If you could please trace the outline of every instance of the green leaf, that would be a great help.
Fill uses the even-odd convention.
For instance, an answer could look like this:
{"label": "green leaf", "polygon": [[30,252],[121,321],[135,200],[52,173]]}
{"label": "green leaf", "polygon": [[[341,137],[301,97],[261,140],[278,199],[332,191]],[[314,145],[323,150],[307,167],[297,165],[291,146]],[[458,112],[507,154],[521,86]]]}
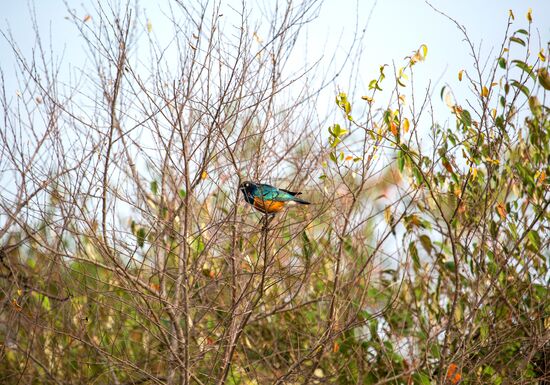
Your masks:
{"label": "green leaf", "polygon": [[495,374],[496,373],[494,368],[490,366],[486,366],[483,371],[483,374],[488,374],[486,375],[491,376]]}
{"label": "green leaf", "polygon": [[529,35],[528,31],[527,31],[524,29],[520,29],[516,31],[516,33],[520,33],[528,36]]}
{"label": "green leaf", "polygon": [[526,43],[521,39],[517,37],[510,37],[510,41],[514,42],[521,45],[525,47],[526,45]]}
{"label": "green leaf", "polygon": [[330,138],[329,139],[329,143],[331,147],[331,148],[335,148],[341,141],[341,139],[337,137],[332,137]]}
{"label": "green leaf", "polygon": [[337,138],[341,136],[346,135],[348,132],[349,131],[343,128],[338,124],[334,124],[334,125],[329,127],[329,132],[333,137]]}
{"label": "green leaf", "polygon": [[501,56],[498,60],[498,63],[501,68],[505,69],[506,67],[506,60],[502,57]]}
{"label": "green leaf", "polygon": [[155,195],[157,195],[158,191],[158,182],[155,180],[154,180],[150,182],[150,186],[151,192]]}
{"label": "green leaf", "polygon": [[342,109],[343,109],[347,116],[348,115],[349,115],[351,111],[351,106],[349,102],[345,93],[341,92],[336,97],[336,102],[338,106]]}
{"label": "green leaf", "polygon": [[190,246],[191,250],[195,251],[198,255],[199,254],[204,250],[206,245],[205,244],[203,239],[202,236],[198,236],[191,242]]}
{"label": "green leaf", "polygon": [[136,235],[137,239],[137,243],[139,247],[143,247],[144,245],[146,234],[146,232],[144,228],[142,227],[138,229]]}
{"label": "green leaf", "polygon": [[398,168],[400,172],[403,172],[405,161],[405,156],[403,151],[401,149],[398,153],[397,160]]}
{"label": "green leaf", "polygon": [[450,271],[454,273],[456,271],[456,267],[454,262],[452,261],[448,261],[450,262],[445,262],[445,267]]}
{"label": "green leaf", "polygon": [[496,117],[495,122],[496,126],[501,129],[504,129],[504,120],[502,116],[500,115]]}
{"label": "green leaf", "polygon": [[444,94],[446,87],[447,86],[444,86],[441,88],[440,95],[441,100],[444,100]]}
{"label": "green leaf", "polygon": [[307,262],[308,261],[310,260],[313,253],[312,247],[312,243],[309,238],[305,230],[301,232],[302,244],[302,253]]}
{"label": "green leaf", "polygon": [[467,128],[471,126],[471,115],[468,110],[462,110],[464,111],[460,112],[460,117],[459,115],[460,120],[464,126],[465,127]]}
{"label": "green leaf", "polygon": [[422,184],[423,180],[422,174],[418,167],[414,166],[412,170],[417,184],[420,185]]}
{"label": "green leaf", "polygon": [[374,89],[382,91],[381,86],[380,88],[379,83],[377,79],[374,79],[369,82],[369,87],[368,85],[369,90]]}
{"label": "green leaf", "polygon": [[414,242],[410,242],[409,246],[409,250],[411,257],[413,261],[413,265],[415,270],[419,270],[421,267],[418,251]]}
{"label": "green leaf", "polygon": [[541,244],[540,236],[539,236],[538,232],[534,231],[535,230],[530,230],[527,235],[528,238],[530,242],[535,249],[539,249]]}
{"label": "green leaf", "polygon": [[520,60],[512,60],[512,63],[516,65],[517,67],[521,69],[525,72],[534,80],[536,79],[536,78],[531,66]]}
{"label": "green leaf", "polygon": [[178,193],[179,193],[179,195],[183,200],[186,196],[186,191],[184,189],[180,189]]}
{"label": "green leaf", "polygon": [[517,88],[522,92],[528,97],[530,92],[528,88],[523,84],[522,84],[515,80],[513,80],[509,83],[513,86]]}
{"label": "green leaf", "polygon": [[422,245],[428,254],[430,254],[433,248],[431,240],[427,235],[421,235],[419,238]]}
{"label": "green leaf", "polygon": [[485,322],[481,322],[480,333],[481,340],[484,341],[489,334],[489,328]]}
{"label": "green leaf", "polygon": [[43,308],[47,311],[49,311],[51,310],[51,306],[50,301],[48,297],[42,294],[35,292],[33,292],[32,295],[37,301],[37,302],[41,304]]}
{"label": "green leaf", "polygon": [[412,377],[413,378],[413,382],[414,384],[427,385],[432,385],[431,381],[428,375],[425,374],[421,372],[416,372],[418,373],[414,373]]}

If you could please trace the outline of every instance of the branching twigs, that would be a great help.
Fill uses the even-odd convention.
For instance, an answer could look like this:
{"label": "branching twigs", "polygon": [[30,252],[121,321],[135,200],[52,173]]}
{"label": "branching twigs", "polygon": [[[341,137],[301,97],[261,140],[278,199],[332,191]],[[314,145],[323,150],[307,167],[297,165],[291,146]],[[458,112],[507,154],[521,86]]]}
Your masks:
{"label": "branching twigs", "polygon": [[[342,59],[332,54],[295,64],[302,34],[317,15],[322,2],[307,0],[282,4],[269,2],[257,8],[231,7],[224,2],[170,3],[162,21],[130,3],[93,5],[92,12],[68,9],[90,58],[70,78],[50,57],[34,19],[37,47],[27,59],[10,33],[2,32],[16,58],[20,92],[14,98],[4,84],[7,73],[1,68],[3,126],[0,132],[0,176],[5,182],[0,197],[0,321],[11,327],[0,329],[0,382],[31,383],[36,377],[48,383],[180,384],[309,383],[419,383],[455,381],[457,374],[471,383],[498,382],[504,374],[524,382],[540,380],[548,336],[541,334],[547,322],[548,270],[544,263],[548,248],[548,109],[532,90],[547,51],[514,59],[507,35],[494,65],[464,33],[474,68],[462,74],[475,98],[451,106],[452,127],[438,125],[432,104],[433,81],[419,95],[412,70],[422,50],[406,58],[404,68],[393,66],[394,86],[387,89],[383,66],[371,84],[361,83],[365,68],[359,66],[364,34],[357,10],[356,33]],[[243,201],[237,186],[246,179],[302,192],[311,205],[288,206],[274,217],[259,214]],[[337,76],[335,72],[320,73],[327,63],[338,73],[350,68],[349,89],[328,90]],[[375,102],[382,80],[390,96],[387,106]],[[337,93],[337,103],[323,115],[317,105]],[[516,41],[532,44],[529,28],[515,33]]]}

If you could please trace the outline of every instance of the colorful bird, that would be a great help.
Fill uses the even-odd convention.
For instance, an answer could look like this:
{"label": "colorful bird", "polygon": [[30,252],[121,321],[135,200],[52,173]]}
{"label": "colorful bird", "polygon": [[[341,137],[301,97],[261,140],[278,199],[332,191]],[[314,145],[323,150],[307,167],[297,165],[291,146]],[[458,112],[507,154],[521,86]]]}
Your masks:
{"label": "colorful bird", "polygon": [[307,205],[311,203],[296,197],[302,192],[293,192],[288,190],[276,188],[276,187],[266,184],[259,184],[248,181],[245,181],[240,184],[239,189],[243,193],[245,201],[253,206],[260,212],[273,215],[283,209],[286,203],[294,202]]}

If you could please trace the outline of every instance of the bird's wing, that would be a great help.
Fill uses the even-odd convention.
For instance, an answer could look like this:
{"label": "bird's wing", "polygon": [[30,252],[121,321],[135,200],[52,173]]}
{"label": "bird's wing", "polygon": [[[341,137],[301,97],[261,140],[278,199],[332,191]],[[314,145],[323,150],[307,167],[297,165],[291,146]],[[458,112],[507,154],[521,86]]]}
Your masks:
{"label": "bird's wing", "polygon": [[260,191],[262,199],[266,200],[275,201],[279,201],[283,202],[293,200],[294,196],[287,192],[276,188],[272,186],[268,185],[260,185]]}

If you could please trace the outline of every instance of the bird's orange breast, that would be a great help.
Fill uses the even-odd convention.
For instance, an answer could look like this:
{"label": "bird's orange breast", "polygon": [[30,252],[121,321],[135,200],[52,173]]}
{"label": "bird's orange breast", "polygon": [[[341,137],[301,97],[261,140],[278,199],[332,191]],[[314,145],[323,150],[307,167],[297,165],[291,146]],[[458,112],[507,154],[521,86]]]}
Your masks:
{"label": "bird's orange breast", "polygon": [[261,211],[265,213],[270,213],[268,214],[279,212],[284,206],[284,202],[280,201],[267,200],[261,199],[263,198],[254,197],[254,207],[260,211]]}

